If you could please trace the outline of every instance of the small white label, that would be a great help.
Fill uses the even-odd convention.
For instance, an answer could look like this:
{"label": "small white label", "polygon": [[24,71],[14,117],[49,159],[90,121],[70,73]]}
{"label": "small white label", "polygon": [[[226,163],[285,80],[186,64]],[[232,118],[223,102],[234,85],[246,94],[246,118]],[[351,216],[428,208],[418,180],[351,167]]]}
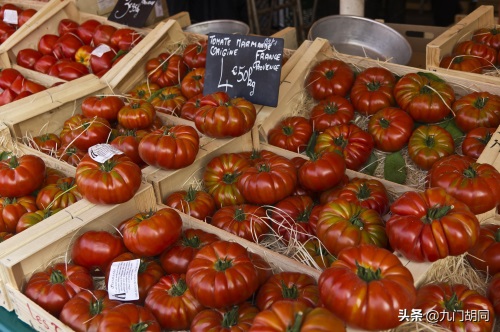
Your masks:
{"label": "small white label", "polygon": [[139,299],[138,278],[138,273],[141,261],[139,258],[134,260],[114,262],[111,266],[108,281],[108,289],[109,299],[123,301],[131,301]]}
{"label": "small white label", "polygon": [[16,10],[14,10],[6,9],[4,12],[4,17],[3,21],[6,23],[10,24],[14,24],[17,25],[18,23],[18,15]]}
{"label": "small white label", "polygon": [[92,50],[91,54],[96,56],[100,58],[104,54],[110,51],[111,51],[111,47],[105,44],[101,44],[93,50]]}
{"label": "small white label", "polygon": [[101,163],[103,163],[111,158],[115,155],[119,154],[123,154],[123,152],[113,146],[109,144],[97,144],[89,148],[88,152],[91,158],[95,161]]}
{"label": "small white label", "polygon": [[157,0],[154,7],[155,9],[155,11],[156,17],[160,18],[164,16],[164,13],[162,4],[163,0]]}

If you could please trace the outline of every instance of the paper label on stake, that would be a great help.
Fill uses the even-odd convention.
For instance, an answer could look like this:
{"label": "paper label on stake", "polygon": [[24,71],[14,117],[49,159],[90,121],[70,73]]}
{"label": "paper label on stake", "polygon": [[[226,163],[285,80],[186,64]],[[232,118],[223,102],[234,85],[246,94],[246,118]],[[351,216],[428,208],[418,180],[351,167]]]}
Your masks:
{"label": "paper label on stake", "polygon": [[6,23],[10,24],[14,24],[17,25],[18,23],[18,15],[16,10],[6,9],[4,12],[4,17],[3,21]]}
{"label": "paper label on stake", "polygon": [[100,58],[104,54],[110,51],[111,51],[111,47],[105,44],[101,44],[92,51],[91,54],[96,56]]}
{"label": "paper label on stake", "polygon": [[124,153],[120,150],[109,144],[97,144],[89,148],[88,152],[91,158],[95,161],[101,163],[103,163],[111,158],[115,155],[119,154],[123,154]]}
{"label": "paper label on stake", "polygon": [[110,270],[108,282],[108,289],[109,299],[113,300],[126,301],[139,300],[138,277],[138,273],[141,260],[139,259],[134,259],[136,260],[122,261],[112,263]]}
{"label": "paper label on stake", "polygon": [[156,17],[163,17],[164,15],[164,13],[162,3],[163,0],[157,0],[154,7],[155,11]]}

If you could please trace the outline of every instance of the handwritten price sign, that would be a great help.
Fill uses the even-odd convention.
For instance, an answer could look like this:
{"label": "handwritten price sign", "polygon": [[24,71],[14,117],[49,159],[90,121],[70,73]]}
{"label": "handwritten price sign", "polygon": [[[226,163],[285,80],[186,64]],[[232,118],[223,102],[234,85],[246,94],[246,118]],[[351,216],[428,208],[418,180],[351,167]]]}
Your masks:
{"label": "handwritten price sign", "polygon": [[149,15],[154,7],[159,5],[161,8],[161,1],[155,0],[119,0],[111,13],[108,17],[109,20],[126,25],[134,27],[144,27]]}
{"label": "handwritten price sign", "polygon": [[210,33],[208,37],[208,46],[204,90],[204,95],[220,91],[226,92],[232,97],[242,97],[256,104],[276,107],[278,100],[279,88],[283,54],[284,40],[280,38],[263,37],[216,33]]}

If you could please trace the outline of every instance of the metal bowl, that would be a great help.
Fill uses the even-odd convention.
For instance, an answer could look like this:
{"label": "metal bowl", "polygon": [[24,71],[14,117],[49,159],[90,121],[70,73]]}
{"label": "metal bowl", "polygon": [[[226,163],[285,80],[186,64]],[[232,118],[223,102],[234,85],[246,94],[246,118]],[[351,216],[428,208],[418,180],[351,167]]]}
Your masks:
{"label": "metal bowl", "polygon": [[380,22],[359,16],[341,15],[334,15],[325,17],[314,22],[309,31],[308,36],[308,40],[313,40],[318,37],[329,40],[330,43],[338,52],[346,54],[372,58],[403,65],[409,64],[412,54],[412,49],[408,41],[398,32],[392,28]]}
{"label": "metal bowl", "polygon": [[210,33],[218,33],[237,34],[248,35],[250,31],[250,27],[245,23],[240,21],[234,20],[212,20],[198,23],[187,26],[184,30],[185,31],[198,34],[202,34],[206,35]]}

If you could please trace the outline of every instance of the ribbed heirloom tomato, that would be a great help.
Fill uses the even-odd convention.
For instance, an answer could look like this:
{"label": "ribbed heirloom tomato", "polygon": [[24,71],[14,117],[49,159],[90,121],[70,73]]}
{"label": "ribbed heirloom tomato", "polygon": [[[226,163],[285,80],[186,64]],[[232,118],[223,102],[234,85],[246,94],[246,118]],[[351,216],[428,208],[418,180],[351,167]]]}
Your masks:
{"label": "ribbed heirloom tomato", "polygon": [[124,303],[112,308],[102,315],[101,322],[99,325],[97,332],[118,331],[131,331],[154,332],[161,332],[161,327],[152,312],[142,306],[131,303]]}
{"label": "ribbed heirloom tomato", "polygon": [[291,151],[299,153],[304,151],[311,136],[313,131],[313,128],[307,119],[301,116],[293,116],[285,118],[268,131],[268,140],[269,144]]}
{"label": "ribbed heirloom tomato", "polygon": [[275,230],[274,231],[284,243],[289,243],[290,239],[304,243],[310,239],[312,231],[309,221],[314,204],[313,199],[306,195],[292,195],[285,198],[276,203],[270,211],[269,215],[272,219],[271,227]]}
{"label": "ribbed heirloom tomato", "polygon": [[155,91],[149,99],[151,103],[154,107],[156,111],[162,113],[176,116],[180,115],[181,110],[186,101],[186,97],[182,93],[181,89],[177,86],[168,86]]}
{"label": "ribbed heirloom tomato", "polygon": [[394,152],[399,151],[405,147],[409,140],[413,130],[414,122],[410,115],[401,109],[394,107],[387,107],[380,110],[371,117],[368,124],[368,132],[372,135],[375,144],[375,148],[385,152]]}
{"label": "ribbed heirloom tomato", "polygon": [[156,113],[155,107],[150,103],[146,101],[140,100],[142,101],[135,101],[125,105],[120,109],[117,115],[118,123],[122,126],[127,129],[145,129],[150,127],[153,123]]}
{"label": "ribbed heirloom tomato", "polygon": [[245,302],[239,305],[226,308],[216,309],[207,309],[203,310],[195,316],[191,325],[190,330],[192,332],[223,331],[248,331],[252,326],[255,317],[259,311],[256,307],[248,302]]}
{"label": "ribbed heirloom tomato", "polygon": [[193,127],[185,125],[176,125],[172,126],[165,126],[144,136],[139,145],[138,151],[141,159],[149,165],[166,169],[179,169],[191,165],[195,160],[199,150],[199,136],[197,132]]}
{"label": "ribbed heirloom tomato", "polygon": [[497,128],[500,123],[500,96],[483,91],[484,92],[472,92],[462,97],[453,103],[452,107],[455,114],[455,123],[459,129],[466,133],[477,127],[490,127]]}
{"label": "ribbed heirloom tomato", "polygon": [[44,161],[38,156],[28,154],[19,157],[8,154],[2,154],[0,162],[0,196],[7,197],[19,197],[28,195],[40,187],[44,180],[46,168]]}
{"label": "ribbed heirloom tomato", "polygon": [[175,191],[165,198],[164,203],[168,206],[178,210],[195,218],[206,221],[212,217],[216,209],[216,206],[214,198],[206,192],[201,190],[197,190],[190,186],[188,190],[183,190]]}
{"label": "ribbed heirloom tomato", "polygon": [[432,262],[445,257],[463,254],[475,244],[479,235],[480,224],[477,218],[466,205],[449,194],[442,188],[431,188],[421,192],[409,191],[400,196],[390,207],[392,214],[386,224],[386,230],[391,247],[410,260],[420,262],[427,261]]}
{"label": "ribbed heirloom tomato", "polygon": [[383,330],[393,328],[401,324],[399,314],[401,310],[411,310],[416,300],[416,291],[412,274],[402,263],[397,256],[388,250],[371,245],[362,245],[342,250],[333,264],[321,273],[318,281],[321,303],[350,326],[370,330]]}
{"label": "ribbed heirloom tomato", "polygon": [[205,72],[205,68],[196,68],[191,71],[182,79],[181,84],[181,90],[183,95],[188,99],[193,97],[203,92],[204,84]]}
{"label": "ribbed heirloom tomato", "polygon": [[484,150],[486,146],[497,129],[495,128],[478,127],[473,129],[467,133],[462,143],[462,153],[466,156],[476,159],[478,159],[481,154]]}
{"label": "ribbed heirloom tomato", "polygon": [[335,95],[331,95],[319,101],[312,109],[310,115],[310,121],[312,126],[315,131],[322,132],[332,126],[349,123],[354,117],[354,109],[351,103],[346,98]]}
{"label": "ribbed heirloom tomato", "polygon": [[206,40],[199,40],[186,46],[183,52],[183,59],[187,66],[192,69],[195,68],[204,68],[206,64],[207,42]]}
{"label": "ribbed heirloom tomato", "polygon": [[382,216],[388,212],[389,208],[389,194],[383,183],[376,179],[357,178],[353,178],[338,191],[337,196],[350,202],[358,203],[362,207],[375,210]]}
{"label": "ribbed heirloom tomato", "polygon": [[269,227],[266,220],[267,216],[266,211],[263,207],[257,205],[247,204],[223,206],[214,213],[211,223],[214,226],[224,230],[237,236],[253,242],[258,242],[262,240],[263,236],[269,233]]}
{"label": "ribbed heirloom tomato", "polygon": [[476,243],[468,252],[467,258],[473,267],[486,272],[492,276],[500,272],[500,225],[491,223],[484,223],[481,224],[479,237]]}
{"label": "ribbed heirloom tomato", "polygon": [[73,145],[83,151],[87,151],[92,146],[101,143],[105,143],[108,139],[111,129],[111,125],[106,119],[98,117],[88,118],[81,114],[77,114],[72,116],[64,122],[60,135],[61,141],[63,145]]}
{"label": "ribbed heirloom tomato", "polygon": [[455,150],[455,145],[452,135],[445,129],[437,125],[422,125],[413,131],[408,142],[408,152],[411,159],[418,167],[424,170],[429,170],[435,162],[442,158],[453,154]]}
{"label": "ribbed heirloom tomato", "polygon": [[316,64],[311,70],[306,78],[305,87],[311,96],[316,100],[321,100],[331,95],[338,95],[344,97],[347,95],[353,84],[355,79],[354,71],[343,61],[335,59],[327,59]]}
{"label": "ribbed heirloom tomato", "polygon": [[151,59],[146,62],[145,69],[150,82],[158,84],[161,87],[171,86],[179,84],[184,76],[186,75],[188,67],[186,65],[183,61],[182,56],[176,54],[162,53],[155,58]]}
{"label": "ribbed heirloom tomato", "polygon": [[475,56],[481,61],[483,68],[490,68],[494,67],[497,63],[498,54],[497,50],[483,43],[480,43],[473,40],[466,40],[462,41],[455,45],[452,52],[455,54],[464,55],[470,55]]}
{"label": "ribbed heirloom tomato", "polygon": [[480,59],[475,56],[467,55],[447,55],[442,58],[439,64],[439,67],[449,69],[468,72],[477,73],[482,73],[483,65]]}
{"label": "ribbed heirloom tomato", "polygon": [[23,196],[18,198],[0,197],[0,231],[4,232],[15,233],[18,222],[21,217],[25,214],[29,212],[33,212],[37,210],[35,199],[33,196]]}
{"label": "ribbed heirloom tomato", "polygon": [[37,207],[40,209],[45,209],[50,207],[56,209],[63,209],[80,200],[82,196],[75,184],[75,180],[74,177],[67,177],[60,179],[54,184],[50,184],[41,188],[37,195],[36,200]]}

